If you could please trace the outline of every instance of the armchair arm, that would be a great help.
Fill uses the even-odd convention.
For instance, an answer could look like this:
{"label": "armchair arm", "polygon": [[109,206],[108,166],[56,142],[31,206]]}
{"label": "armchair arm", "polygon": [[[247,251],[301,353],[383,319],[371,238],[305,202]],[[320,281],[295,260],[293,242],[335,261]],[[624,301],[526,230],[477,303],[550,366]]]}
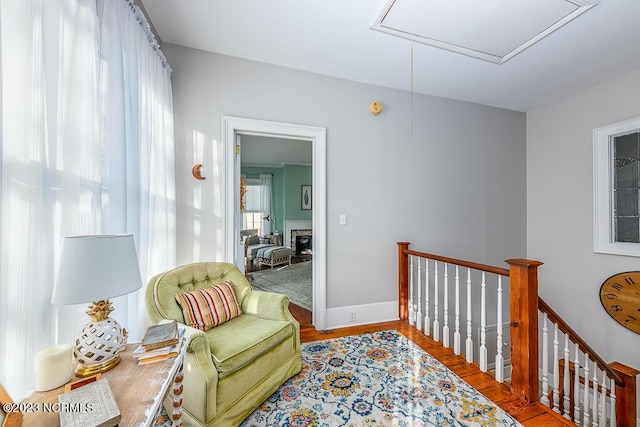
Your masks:
{"label": "armchair arm", "polygon": [[289,309],[289,299],[287,295],[277,293],[257,291],[251,291],[244,299],[242,305],[243,314],[253,315],[264,319],[286,321],[291,322],[294,330],[294,350],[300,352],[300,327],[298,321],[294,318]]}
{"label": "armchair arm", "polygon": [[[196,409],[190,408],[190,413],[205,424],[216,416],[216,398],[218,378],[218,373],[213,363],[208,338],[205,332],[187,325],[179,323],[179,327],[185,328],[185,335],[190,337],[190,341],[187,350],[184,367],[185,382],[189,383],[189,387],[185,387],[183,398],[192,402],[202,402]],[[164,319],[158,323],[163,323],[172,322],[172,320]]]}
{"label": "armchair arm", "polygon": [[250,314],[262,318],[272,320],[281,320],[288,321],[293,319],[288,308],[289,302],[288,296],[281,294],[269,292],[256,291],[252,291],[244,298],[242,305],[242,310],[244,314]]}
{"label": "armchair arm", "polygon": [[[212,361],[209,343],[206,333],[198,329],[180,323],[180,327],[185,328],[185,335],[190,337],[190,341],[187,350],[188,353],[194,353],[198,356],[198,360],[203,359],[201,364],[203,368],[210,368],[215,372],[215,376],[217,376],[217,371],[216,371]],[[200,369],[206,377],[212,377],[213,375],[207,375],[206,369]]]}

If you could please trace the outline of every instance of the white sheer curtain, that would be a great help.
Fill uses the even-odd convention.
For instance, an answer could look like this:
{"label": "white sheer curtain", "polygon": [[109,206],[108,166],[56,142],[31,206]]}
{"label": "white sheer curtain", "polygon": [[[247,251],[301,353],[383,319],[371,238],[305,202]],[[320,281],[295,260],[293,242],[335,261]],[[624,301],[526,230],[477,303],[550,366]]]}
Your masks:
{"label": "white sheer curtain", "polygon": [[[144,283],[154,273],[175,265],[175,208],[173,130],[170,71],[138,10],[127,0],[98,2],[99,14],[94,0],[1,0],[0,6],[1,27],[0,31],[2,91],[2,130],[0,144],[1,179],[0,338],[0,381],[16,399],[33,389],[33,357],[39,350],[59,342],[71,342],[87,320],[83,306],[53,308],[50,301],[62,237],[72,235],[128,232],[134,234]],[[133,339],[143,330],[146,317],[143,306],[144,295],[140,292],[131,296],[118,298],[113,316],[132,332]]]}
{"label": "white sheer curtain", "polygon": [[[141,11],[128,0],[98,0],[98,12],[100,19],[101,82],[106,93],[102,105],[105,126],[102,133],[110,162],[106,170],[106,180],[109,184],[110,192],[105,214],[111,232],[133,233],[137,246],[143,283],[155,274],[175,266],[175,187],[172,92],[169,67],[157,44]],[[131,339],[140,338],[146,326],[144,291],[126,296],[126,319]]]}
{"label": "white sheer curtain", "polygon": [[[50,300],[60,243],[63,236],[75,234],[93,234],[100,231],[101,177],[97,75],[98,59],[96,42],[98,31],[95,2],[90,0],[67,2],[44,0],[36,1],[4,0],[0,3],[2,20],[0,37],[2,42],[2,110],[3,122],[2,145],[2,202],[0,284],[0,380],[16,398],[33,388],[33,357],[38,350],[53,344],[55,338],[55,318]],[[60,322],[73,328],[73,322],[66,319]],[[74,317],[70,309],[61,314]]]}
{"label": "white sheer curtain", "polygon": [[263,234],[267,235],[271,234],[272,230],[272,226],[273,214],[271,209],[272,191],[272,174],[260,174],[261,197],[260,204],[260,210],[265,214],[263,215],[271,220],[263,220]]}

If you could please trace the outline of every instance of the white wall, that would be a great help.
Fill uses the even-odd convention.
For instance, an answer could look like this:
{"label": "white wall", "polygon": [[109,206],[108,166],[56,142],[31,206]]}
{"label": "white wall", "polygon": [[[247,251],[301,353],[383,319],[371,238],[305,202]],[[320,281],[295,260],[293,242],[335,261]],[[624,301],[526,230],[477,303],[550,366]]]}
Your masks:
{"label": "white wall", "polygon": [[603,310],[599,298],[599,290],[603,281],[615,273],[632,270],[640,270],[640,258],[599,254],[593,253],[593,182],[592,129],[640,115],[640,70],[527,113],[527,256],[545,263],[540,269],[540,295],[607,361],[618,361],[640,369],[640,336],[620,326]]}
{"label": "white wall", "polygon": [[[221,259],[223,189],[220,185],[222,170],[221,115],[327,127],[327,251],[327,307],[336,308],[397,301],[397,241],[411,241],[415,249],[500,265],[505,258],[525,256],[526,217],[525,174],[525,117],[523,113],[427,96],[415,96],[415,137],[410,139],[408,93],[171,45],[163,45],[163,50],[174,71],[172,75],[176,137],[176,178],[178,201],[178,263]],[[204,163],[207,181],[195,181],[189,171],[194,163]],[[385,109],[377,118],[370,114],[368,106],[373,99],[381,101]],[[206,142],[205,154],[194,152],[194,137]],[[347,214],[348,226],[337,225],[339,213]]]}

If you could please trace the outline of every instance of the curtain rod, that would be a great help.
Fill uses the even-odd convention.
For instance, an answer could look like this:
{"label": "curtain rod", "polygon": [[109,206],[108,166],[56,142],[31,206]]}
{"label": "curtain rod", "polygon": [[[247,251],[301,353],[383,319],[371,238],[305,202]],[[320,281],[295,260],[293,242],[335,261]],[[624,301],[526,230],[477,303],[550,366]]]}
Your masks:
{"label": "curtain rod", "polygon": [[161,50],[160,46],[151,28],[151,26],[145,14],[142,10],[138,5],[134,4],[134,0],[123,0],[128,3],[130,8],[133,12],[136,20],[139,24],[141,28],[144,32],[151,47],[157,54],[161,62],[163,67],[170,73],[173,71],[170,66],[165,56]]}

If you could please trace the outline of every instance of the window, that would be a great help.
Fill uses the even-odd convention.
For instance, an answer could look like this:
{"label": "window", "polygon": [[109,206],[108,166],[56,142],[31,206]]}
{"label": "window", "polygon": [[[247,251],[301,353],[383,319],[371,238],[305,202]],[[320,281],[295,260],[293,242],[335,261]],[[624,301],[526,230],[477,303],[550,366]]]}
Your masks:
{"label": "window", "polygon": [[633,119],[594,129],[594,252],[633,256],[640,256],[640,117]]}
{"label": "window", "polygon": [[245,198],[245,209],[243,212],[243,229],[257,229],[259,235],[263,235],[263,219],[266,215],[261,208],[261,204],[263,187],[260,184],[260,179],[246,179],[245,182],[246,189]]}

